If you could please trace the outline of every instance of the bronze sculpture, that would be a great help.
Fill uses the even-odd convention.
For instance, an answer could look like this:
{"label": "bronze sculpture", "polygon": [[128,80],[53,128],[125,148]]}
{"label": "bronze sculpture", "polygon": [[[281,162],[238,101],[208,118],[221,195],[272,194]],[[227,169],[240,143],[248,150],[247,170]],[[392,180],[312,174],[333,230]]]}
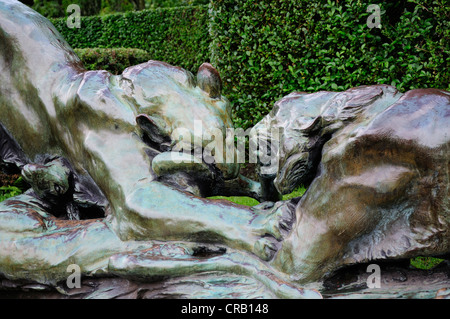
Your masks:
{"label": "bronze sculpture", "polygon": [[[17,1],[1,1],[0,9],[1,66],[2,70],[0,94],[2,145],[2,161],[5,166],[21,168],[25,177],[32,182],[35,178],[34,197],[27,194],[3,203],[3,220],[14,221],[16,216],[21,216],[2,240],[5,259],[1,272],[9,278],[26,278],[50,282],[60,278],[53,271],[58,269],[60,275],[66,276],[65,270],[74,258],[86,273],[105,270],[113,253],[125,252],[143,246],[154,247],[152,240],[200,242],[226,245],[229,252],[237,249],[264,256],[271,241],[266,236],[271,233],[278,233],[284,211],[248,208],[222,201],[207,200],[193,195],[212,195],[223,187],[233,189],[229,182],[238,176],[238,167],[235,163],[211,164],[185,153],[188,162],[176,162],[168,155],[174,147],[187,139],[171,140],[172,133],[179,128],[185,128],[194,145],[186,145],[194,150],[206,146],[212,142],[196,136],[195,121],[199,121],[206,131],[216,129],[222,131],[231,124],[228,102],[219,95],[221,86],[217,73],[208,63],[200,67],[197,78],[185,70],[157,61],[152,61],[126,69],[121,76],[113,76],[105,71],[86,71],[78,58],[47,19]],[[92,218],[87,221],[54,221],[47,208],[48,197],[43,199],[41,189],[54,189],[53,195],[65,196],[64,192],[70,188],[69,207],[62,213],[77,218],[77,210],[87,206],[107,216],[101,221]],[[59,255],[42,248],[62,244]],[[24,239],[28,244],[25,256],[17,248]],[[228,269],[246,268],[246,264],[233,266],[227,261]],[[72,244],[83,248],[73,250],[66,244],[73,239]],[[59,156],[66,166],[50,160]],[[98,234],[98,241],[88,237],[89,233]],[[45,245],[32,245],[32,237]],[[86,251],[91,253],[76,257],[72,254]],[[74,180],[73,186],[66,185],[69,177]],[[61,173],[55,179],[52,173],[55,169]],[[79,237],[74,234],[79,231],[85,235]],[[240,186],[248,182],[237,180]],[[43,271],[32,271],[29,267]]]}
{"label": "bronze sculpture", "polygon": [[[83,274],[129,276],[155,278],[187,276],[198,273],[221,273],[252,278],[265,286],[262,297],[321,297],[315,290],[302,289],[298,285],[321,280],[345,265],[387,258],[404,258],[420,254],[436,255],[448,253],[448,223],[449,93],[441,90],[413,90],[402,95],[390,86],[361,87],[342,92],[294,93],[277,102],[272,112],[253,129],[258,139],[267,141],[280,166],[261,165],[262,181],[273,188],[240,177],[238,163],[210,161],[194,156],[219,140],[205,140],[194,127],[199,123],[212,135],[232,126],[228,103],[221,93],[221,82],[217,71],[209,64],[202,65],[196,77],[184,70],[158,61],[152,61],[126,69],[122,75],[114,76],[105,71],[86,71],[69,46],[46,19],[17,1],[3,0],[0,4],[0,68],[5,71],[0,75],[1,145],[0,151],[3,167],[20,170],[32,187],[30,191],[0,204],[1,233],[0,273],[10,279],[31,279],[37,282],[55,285],[65,277],[68,264],[80,264]],[[201,198],[224,193],[248,194],[260,200],[275,199],[300,184],[311,185],[304,197],[288,201],[268,202],[252,208]],[[276,147],[269,133],[272,128],[283,128],[280,148]],[[186,136],[177,140],[172,137],[181,128],[192,143],[184,143]],[[180,144],[187,152],[178,157]]]}
{"label": "bronze sculpture", "polygon": [[379,260],[408,258],[420,255],[446,255],[449,251],[449,193],[450,93],[442,90],[430,89],[411,90],[402,95],[393,87],[385,85],[357,87],[343,92],[293,93],[278,101],[271,113],[254,128],[264,137],[272,126],[284,128],[278,154],[280,161],[277,172],[272,175],[276,188],[282,193],[288,193],[298,184],[311,185],[296,207],[296,221],[293,232],[285,239],[272,264],[284,272],[291,274],[293,280],[301,282],[319,280],[342,266]]}
{"label": "bronze sculpture", "polygon": [[[222,204],[219,212],[214,202],[195,198],[186,192],[205,196],[220,192],[220,182],[238,177],[238,165],[234,163],[210,164],[195,159],[185,152],[188,162],[176,163],[172,158],[172,147],[183,140],[171,140],[172,132],[184,127],[194,144],[187,146],[193,149],[203,148],[211,142],[197,135],[194,125],[197,120],[206,131],[223,130],[231,125],[228,103],[225,98],[217,97],[221,85],[212,67],[206,63],[200,69],[197,81],[188,71],[159,62],[153,61],[126,69],[121,76],[113,76],[105,71],[86,71],[77,57],[47,19],[17,2],[2,2],[2,70],[2,122],[7,136],[11,135],[18,141],[23,154],[8,152],[13,158],[5,161],[15,161],[19,167],[41,154],[59,155],[69,160],[80,178],[90,178],[106,197],[111,208],[111,225],[123,240],[139,239],[182,240],[196,237],[200,240],[213,238],[231,247],[240,248],[259,254],[264,254],[264,235],[278,230],[268,228],[266,221],[277,217],[271,214],[257,214],[248,208]],[[45,53],[31,50],[36,45],[45,49]],[[163,205],[163,198],[171,199],[172,205]],[[166,223],[172,223],[172,228],[165,227]]]}

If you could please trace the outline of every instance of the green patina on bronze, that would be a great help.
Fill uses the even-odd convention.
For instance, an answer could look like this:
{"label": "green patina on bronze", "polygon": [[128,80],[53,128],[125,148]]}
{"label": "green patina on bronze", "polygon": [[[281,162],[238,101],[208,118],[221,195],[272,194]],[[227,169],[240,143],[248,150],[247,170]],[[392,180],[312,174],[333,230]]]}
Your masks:
{"label": "green patina on bronze", "polygon": [[[24,194],[1,204],[4,218],[13,224],[17,215],[17,224],[2,234],[1,273],[11,279],[27,278],[42,282],[54,282],[67,276],[66,269],[70,263],[80,264],[84,273],[115,273],[112,255],[154,247],[152,240],[193,242],[219,244],[227,247],[222,267],[220,259],[214,261],[196,260],[181,267],[169,266],[166,274],[182,275],[190,267],[209,272],[217,262],[217,270],[253,274],[269,286],[279,285],[267,275],[259,275],[264,268],[267,273],[271,270],[258,257],[267,259],[276,238],[281,239],[280,223],[283,219],[283,210],[257,209],[196,197],[230,193],[245,194],[247,184],[249,195],[265,196],[254,182],[238,178],[238,164],[205,165],[201,163],[176,164],[173,171],[167,153],[176,142],[169,139],[177,128],[186,128],[195,147],[203,148],[210,143],[197,134],[194,125],[201,124],[206,134],[231,127],[230,111],[227,100],[220,95],[221,83],[217,71],[207,63],[201,66],[197,78],[183,69],[153,60],[127,69],[120,75],[114,76],[104,71],[86,71],[77,57],[48,20],[16,1],[0,1],[0,29],[2,40],[0,66],[4,71],[0,76],[0,106],[4,136],[10,147],[15,140],[21,148],[21,154],[5,152],[3,162],[17,164],[34,188],[33,194]],[[57,156],[69,161],[78,179],[92,182],[88,188],[97,187],[106,199],[107,205],[99,207],[108,215],[105,219],[84,221],[59,219],[52,216],[54,206],[48,203],[47,193],[63,193],[66,188],[63,168],[56,162],[38,163],[42,153]],[[68,199],[71,213],[83,206],[79,199]],[[306,293],[292,285],[294,295],[301,296]],[[239,251],[240,262],[233,262],[234,250]],[[130,260],[128,268],[137,268]],[[29,229],[40,224],[30,235]],[[278,290],[284,295],[284,284]],[[81,196],[75,189],[74,196]]]}
{"label": "green patina on bronze", "polygon": [[[156,60],[130,67],[117,77],[105,71],[86,71],[78,58],[48,20],[17,1],[0,0],[0,109],[2,116],[0,129],[2,166],[19,168],[32,187],[28,192],[0,203],[0,273],[9,280],[26,279],[51,286],[67,278],[67,266],[78,263],[84,275],[132,277],[150,281],[201,274],[237,282],[225,296],[314,298],[322,296],[315,289],[302,289],[298,285],[322,280],[344,266],[378,260],[408,258],[419,255],[444,255],[450,251],[449,230],[449,185],[450,93],[442,90],[414,90],[400,95],[393,87],[382,85],[355,88],[342,92],[292,93],[276,103],[272,112],[252,130],[271,144],[271,129],[280,129],[280,148],[272,148],[278,161],[260,167],[260,183],[239,176],[239,165],[235,163],[210,163],[185,153],[182,161],[174,161],[177,145],[202,150],[215,141],[203,139],[195,128],[200,123],[204,132],[210,136],[231,127],[229,103],[221,94],[221,81],[217,71],[208,62],[201,66],[196,76],[180,68]],[[286,201],[266,202],[250,208],[204,197],[218,195],[246,195],[261,200],[276,200],[300,185],[310,185],[304,196]],[[190,143],[172,138],[178,129],[184,129]],[[201,295],[224,296],[223,285]],[[241,292],[249,279],[256,292]],[[181,292],[188,294],[191,286],[181,285]],[[98,218],[92,218],[91,209],[101,213]]]}
{"label": "green patina on bronze", "polygon": [[449,162],[450,156],[450,93],[442,90],[430,89],[414,90],[401,94],[393,87],[385,85],[356,87],[344,92],[293,93],[278,101],[270,114],[255,127],[255,131],[266,136],[272,128],[283,127],[283,132],[279,154],[279,163],[272,176],[275,187],[283,194],[288,193],[298,185],[309,185],[308,189],[296,207],[296,223],[271,264],[276,268],[291,275],[292,281],[307,282],[323,279],[342,267],[358,263],[365,263],[389,259],[400,260],[422,255],[431,256],[447,255],[450,250]]}

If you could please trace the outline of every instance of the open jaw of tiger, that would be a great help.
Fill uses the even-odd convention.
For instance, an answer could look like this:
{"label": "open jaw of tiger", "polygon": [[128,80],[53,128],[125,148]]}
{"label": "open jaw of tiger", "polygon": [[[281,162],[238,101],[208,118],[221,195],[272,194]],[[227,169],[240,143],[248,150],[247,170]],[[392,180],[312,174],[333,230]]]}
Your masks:
{"label": "open jaw of tiger", "polygon": [[[321,297],[316,290],[302,289],[297,285],[323,279],[342,266],[386,258],[405,258],[419,254],[437,255],[448,253],[449,92],[429,89],[399,93],[389,86],[361,87],[342,92],[294,93],[276,103],[273,111],[252,131],[271,145],[278,161],[261,166],[262,179],[267,187],[239,176],[239,164],[207,160],[193,156],[220,141],[202,138],[231,128],[230,104],[221,94],[220,75],[210,64],[203,64],[196,75],[156,60],[130,67],[117,77],[105,71],[86,71],[76,55],[47,19],[16,1],[2,0],[0,4],[0,65],[1,155],[4,168],[20,170],[31,188],[28,192],[2,202],[0,209],[0,272],[8,279],[29,279],[40,283],[56,285],[67,277],[67,266],[78,264],[84,275],[97,276],[110,275],[158,280],[210,274],[240,281],[240,288],[226,287],[229,295],[245,297]],[[274,199],[298,186],[311,184],[302,199],[264,203],[251,208],[202,197],[223,194],[249,195],[259,200]],[[282,131],[277,150],[269,132],[280,127]],[[210,282],[208,296],[219,296],[223,289]],[[192,150],[179,156],[179,145]],[[189,294],[183,283],[179,291]],[[184,143],[187,135],[192,143]]]}

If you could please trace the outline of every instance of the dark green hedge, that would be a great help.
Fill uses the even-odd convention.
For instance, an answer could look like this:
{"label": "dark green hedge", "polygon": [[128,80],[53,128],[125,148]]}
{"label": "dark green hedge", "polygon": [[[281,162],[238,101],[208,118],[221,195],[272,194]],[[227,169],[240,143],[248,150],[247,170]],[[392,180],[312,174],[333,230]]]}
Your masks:
{"label": "dark green hedge", "polygon": [[109,48],[122,47],[137,48],[147,51],[152,59],[164,61],[171,64],[183,67],[195,73],[201,64],[209,60],[208,8],[208,5],[184,7],[155,9],[101,16],[81,17],[81,28],[67,28],[66,19],[50,19],[53,24],[73,48]]}
{"label": "dark green hedge", "polygon": [[224,94],[232,101],[235,118],[235,125],[246,128],[256,123],[271,109],[275,101],[293,91],[344,90],[358,85],[383,83],[395,85],[401,91],[417,88],[435,87],[450,90],[450,78],[448,68],[450,63],[449,26],[450,17],[444,0],[402,0],[380,4],[382,12],[381,19],[382,27],[370,29],[367,25],[369,1],[357,0],[340,1],[268,0],[213,0],[209,6],[190,6],[130,12],[99,17],[82,17],[80,29],[68,29],[65,19],[51,19],[54,24],[72,46],[76,48],[98,47],[103,48],[126,47],[143,49],[148,52],[150,59],[160,60],[183,67],[195,73],[201,63],[209,61],[218,68],[224,81]]}
{"label": "dark green hedge", "polygon": [[65,17],[71,14],[73,12],[67,12],[67,7],[72,4],[76,4],[80,6],[80,10],[82,15],[86,16],[99,14],[102,6],[102,0],[61,0],[57,1],[51,0],[34,0],[34,3],[31,7],[38,12],[44,16],[48,18]]}
{"label": "dark green hedge", "polygon": [[382,83],[395,85],[401,91],[417,88],[433,87],[450,90],[449,60],[449,11],[445,1],[397,1],[387,4],[381,3],[381,28],[370,29],[366,24],[368,16],[367,7],[374,1],[351,0],[347,1],[251,0],[214,0],[211,4],[212,63],[218,68],[224,80],[224,92],[234,105],[237,126],[248,127],[260,120],[272,107],[276,100],[293,91],[343,90],[360,85]]}
{"label": "dark green hedge", "polygon": [[148,0],[146,1],[148,8],[154,8],[171,7],[184,6],[201,5],[205,5],[209,3],[209,0]]}
{"label": "dark green hedge", "polygon": [[120,74],[127,67],[146,62],[152,58],[149,53],[141,49],[123,48],[87,48],[83,49],[74,49],[75,52],[80,58],[87,70],[107,70],[114,74]]}

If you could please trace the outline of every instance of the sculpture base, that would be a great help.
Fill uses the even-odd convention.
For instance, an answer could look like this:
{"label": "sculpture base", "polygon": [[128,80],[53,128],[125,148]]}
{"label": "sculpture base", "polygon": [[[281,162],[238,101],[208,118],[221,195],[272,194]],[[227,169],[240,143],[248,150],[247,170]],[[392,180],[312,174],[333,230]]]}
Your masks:
{"label": "sculpture base", "polygon": [[330,278],[324,281],[320,290],[324,298],[341,299],[414,299],[450,299],[450,263],[446,260],[433,269],[429,270],[416,269],[409,265],[409,260],[399,262],[379,263],[380,269],[380,283],[379,288],[369,288],[367,282],[369,278],[373,273],[367,271],[368,264],[363,264],[340,270]]}
{"label": "sculpture base", "polygon": [[[276,297],[259,283],[246,277],[215,272],[184,277],[157,280],[150,282],[136,279],[113,277],[98,278],[88,277],[83,278],[81,282],[81,288],[68,289],[66,283],[62,282],[55,287],[23,281],[12,281],[4,278],[0,279],[0,299],[111,299],[115,298],[124,299],[137,299],[214,298],[220,299],[227,298],[237,299],[270,298]],[[366,272],[368,264],[364,264],[342,269],[322,283],[311,284],[319,289],[324,299],[411,299],[450,299],[450,262],[443,262],[432,270],[425,270],[415,269],[409,266],[409,261],[392,263],[379,263],[381,270],[380,288],[368,288],[367,281],[372,272]]]}

